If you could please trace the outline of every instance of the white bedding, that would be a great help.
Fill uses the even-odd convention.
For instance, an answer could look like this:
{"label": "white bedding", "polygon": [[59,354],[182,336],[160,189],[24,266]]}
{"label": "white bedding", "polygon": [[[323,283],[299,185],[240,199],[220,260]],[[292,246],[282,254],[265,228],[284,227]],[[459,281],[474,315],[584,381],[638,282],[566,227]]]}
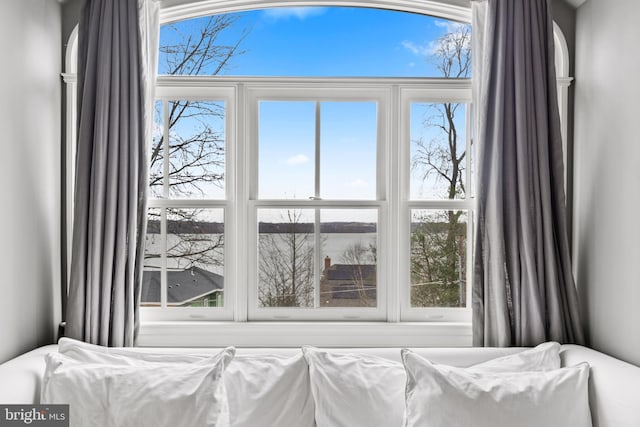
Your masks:
{"label": "white bedding", "polygon": [[[314,427],[314,411],[309,382],[308,366],[299,349],[297,354],[287,355],[260,354],[238,355],[230,361],[223,375],[229,406],[229,419],[232,427],[282,426]],[[98,364],[102,363],[119,365],[144,366],[150,363],[197,364],[212,357],[203,353],[181,354],[146,352],[123,348],[110,348],[88,344],[63,337],[59,343],[59,352],[79,362]]]}
{"label": "white bedding", "polygon": [[196,363],[176,363],[148,362],[133,364],[128,363],[90,362],[79,361],[60,353],[51,353],[46,356],[46,369],[43,378],[41,400],[42,404],[69,404],[70,427],[191,427],[195,426],[210,427],[229,427],[229,410],[226,391],[222,377],[225,369],[234,354],[235,349],[229,348]]}
{"label": "white bedding", "polygon": [[[640,394],[636,392],[640,379],[640,368],[586,347],[574,345],[563,345],[560,354],[563,366],[571,366],[586,361],[591,365],[589,380],[589,401],[594,427],[640,427]],[[39,404],[40,391],[45,365],[45,354],[58,351],[58,345],[49,345],[38,348],[0,365],[0,402],[7,404]],[[415,353],[426,357],[432,362],[462,367],[466,367],[498,357],[521,352],[523,348],[412,348]],[[380,357],[400,362],[400,348],[345,348],[343,349],[328,349],[337,354],[352,353]],[[298,348],[271,347],[273,348],[237,348],[236,356],[247,355],[268,354],[282,356],[291,356],[301,353]],[[168,348],[136,348],[131,351],[179,354],[216,354],[221,348]]]}
{"label": "white bedding", "polygon": [[[402,425],[405,407],[405,387],[407,383],[407,377],[402,363],[371,355],[355,353],[342,354],[327,350],[304,347],[303,351],[310,367],[311,388],[315,405],[315,416],[317,427],[385,427]],[[478,373],[529,371],[545,371],[560,368],[559,343],[545,343],[535,348],[475,364],[470,369]]]}
{"label": "white bedding", "polygon": [[426,359],[407,350],[403,350],[403,359],[407,374],[406,395],[406,409],[404,427],[494,427],[498,426],[539,427],[592,427],[588,401],[589,364],[584,363],[571,367],[534,372],[530,371],[500,372],[494,369],[488,372],[473,368],[461,368],[434,364]]}

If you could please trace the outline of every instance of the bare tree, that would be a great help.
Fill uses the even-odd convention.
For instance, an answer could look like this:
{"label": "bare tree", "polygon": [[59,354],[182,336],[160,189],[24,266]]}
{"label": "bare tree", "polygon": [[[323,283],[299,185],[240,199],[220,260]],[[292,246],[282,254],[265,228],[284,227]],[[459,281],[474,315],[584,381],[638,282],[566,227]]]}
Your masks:
{"label": "bare tree", "polygon": [[[224,257],[223,251],[224,247],[224,224],[202,220],[202,209],[183,209],[167,208],[167,237],[166,259],[171,261],[172,268],[187,269],[196,266],[207,269],[222,266]],[[149,213],[149,221],[148,232],[153,233],[160,233],[160,215],[157,209]],[[159,250],[145,252],[145,259],[151,265],[157,266],[155,261],[162,256]]]}
{"label": "bare tree", "polygon": [[341,262],[351,267],[351,282],[358,295],[359,304],[362,306],[370,306],[375,305],[376,301],[370,297],[372,289],[375,290],[376,281],[375,270],[373,270],[373,278],[371,267],[376,265],[376,258],[377,252],[375,244],[372,243],[366,246],[360,242],[355,242],[344,251],[341,257]]}
{"label": "bare tree", "polygon": [[260,305],[264,307],[314,307],[314,231],[305,229],[306,223],[302,223],[302,212],[288,209],[282,219],[284,228],[275,232],[262,232],[259,236],[259,273],[258,296]]}
{"label": "bare tree", "polygon": [[[224,126],[225,108],[222,103],[213,101],[176,100],[169,102],[166,118],[160,102],[156,106],[156,126],[150,152],[150,174],[149,183],[151,194],[163,198],[165,181],[169,190],[169,196],[183,198],[205,196],[210,188],[224,188],[225,174],[225,143]],[[238,22],[238,16],[222,14],[200,19],[202,24],[196,31],[192,26],[173,24],[162,27],[165,32],[164,42],[160,47],[159,69],[162,74],[190,76],[205,75],[218,75],[230,67],[233,59],[244,53],[240,47],[250,30],[244,28],[230,45],[220,42]],[[208,227],[198,219],[203,210],[172,208],[167,210],[169,239],[166,255],[179,268],[195,265],[206,266],[218,266],[222,264],[224,240],[223,233],[204,233],[202,229]],[[150,213],[150,221],[159,220],[159,213]],[[145,258],[151,260],[160,255],[147,253]],[[169,164],[168,175],[164,173],[165,158]],[[176,227],[184,229],[182,233],[176,233]],[[165,138],[168,138],[168,152],[165,146]],[[169,132],[164,134],[165,122]]]}
{"label": "bare tree", "polygon": [[[205,194],[205,183],[220,187],[224,186],[224,133],[214,125],[224,118],[224,106],[218,102],[186,100],[177,100],[169,103],[168,113],[167,117],[162,118],[162,112],[158,112],[159,119],[168,124],[169,134],[164,136],[160,131],[152,143],[150,161],[150,186],[152,193],[158,196],[163,195],[163,180],[168,178],[171,195],[182,197]],[[167,75],[197,76],[206,75],[218,75],[231,66],[232,59],[244,53],[239,47],[250,32],[245,28],[231,45],[221,44],[220,40],[238,21],[238,16],[222,14],[206,18],[201,27],[195,32],[185,31],[183,26],[172,24],[162,29],[170,34],[162,39],[172,41],[160,46],[160,69]],[[168,135],[169,141],[168,159],[169,163],[169,176],[164,178],[164,139]]]}
{"label": "bare tree", "polygon": [[[456,222],[453,230],[449,220],[450,211],[424,216],[418,222],[413,224],[414,229],[411,238],[411,272],[412,284],[411,301],[414,306],[425,307],[451,307],[465,304],[464,271],[466,260],[465,254],[466,224],[462,222]],[[452,233],[456,242],[453,246],[448,243]],[[453,258],[455,265],[451,264]]]}
{"label": "bare tree", "polygon": [[[436,130],[428,141],[421,138],[412,141],[416,149],[411,162],[413,170],[421,174],[424,181],[432,178],[435,183],[444,182],[446,186],[444,197],[452,199],[464,194],[466,190],[464,180],[466,149],[466,141],[460,137],[460,133],[456,126],[456,117],[460,110],[465,107],[463,103],[445,103],[429,105],[430,112],[426,113],[423,122],[423,127]],[[471,67],[470,29],[468,25],[459,24],[454,26],[454,31],[446,34],[439,39],[435,50],[431,58],[443,78],[470,78]]]}
{"label": "bare tree", "polygon": [[[465,291],[462,285],[463,276],[464,241],[460,239],[462,211],[448,210],[443,218],[425,217],[420,220],[421,225],[412,232],[412,257],[411,261],[412,281],[415,285],[412,290],[412,304],[422,306],[454,306],[464,304],[465,299],[461,297]],[[412,141],[416,150],[411,162],[413,170],[421,175],[424,182],[430,180],[434,183],[444,183],[443,194],[444,198],[453,199],[466,194],[465,181],[466,142],[456,125],[456,118],[462,109],[464,104],[446,102],[429,106],[430,112],[424,115],[423,127],[434,130],[428,140],[421,138]],[[470,26],[461,24],[452,25],[451,30],[439,39],[431,59],[444,78],[469,78],[471,70]],[[434,219],[442,224],[442,230],[434,231],[438,224],[431,224]]]}

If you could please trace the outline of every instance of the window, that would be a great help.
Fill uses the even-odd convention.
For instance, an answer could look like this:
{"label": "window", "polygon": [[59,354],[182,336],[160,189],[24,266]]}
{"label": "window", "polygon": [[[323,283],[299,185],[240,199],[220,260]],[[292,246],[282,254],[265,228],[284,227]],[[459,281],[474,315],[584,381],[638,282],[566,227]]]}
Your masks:
{"label": "window", "polygon": [[[377,9],[338,7],[304,7],[244,11],[197,18],[165,25],[161,28],[160,68],[155,133],[151,148],[149,227],[143,300],[147,313],[160,319],[203,318],[257,321],[264,320],[429,320],[436,309],[438,319],[467,320],[472,205],[470,151],[470,26],[419,14]],[[202,304],[214,295],[224,295],[225,304]],[[238,117],[235,121],[230,105],[237,105]]]}
{"label": "window", "polygon": [[[153,139],[150,143],[150,195],[141,316],[141,345],[200,344],[204,335],[208,344],[267,345],[460,345],[469,343],[474,181],[469,35],[470,10],[408,1],[403,11],[356,7],[310,7],[272,8],[267,0],[256,3],[265,9],[235,10],[223,1],[215,11],[203,3],[163,9]],[[69,96],[73,96],[73,75],[65,75]],[[186,320],[217,320],[213,322],[165,322]],[[566,88],[570,79],[558,80]],[[340,321],[339,327],[325,321]]]}
{"label": "window", "polygon": [[401,280],[410,283],[408,289],[403,287],[404,318],[408,320],[464,320],[469,307],[470,296],[474,201],[473,148],[471,134],[471,106],[465,92],[436,94],[430,91],[421,89],[407,89],[401,91],[403,114],[403,140],[407,141],[401,156],[403,163],[401,167],[409,171],[404,190],[408,200],[403,206],[402,216],[409,219],[403,234],[409,236],[409,253],[402,257],[402,271],[409,274]]}
{"label": "window", "polygon": [[346,319],[385,320],[386,284],[378,278],[384,274],[384,267],[378,265],[379,249],[379,219],[387,206],[382,195],[384,183],[377,180],[384,169],[384,163],[380,155],[384,143],[380,129],[387,128],[387,120],[383,113],[387,108],[387,91],[383,89],[366,90],[355,87],[339,90],[309,86],[302,90],[285,85],[276,88],[254,87],[247,89],[249,108],[247,119],[258,133],[248,132],[249,150],[254,153],[249,169],[250,188],[248,202],[252,231],[257,231],[257,236],[249,233],[248,244],[251,264],[257,266],[249,280],[249,319],[259,320],[288,319],[341,320]]}
{"label": "window", "polygon": [[231,319],[232,308],[225,305],[225,301],[233,300],[233,291],[227,292],[227,284],[234,276],[234,271],[228,264],[229,239],[233,241],[234,224],[229,219],[235,209],[231,200],[234,187],[233,167],[234,153],[233,127],[235,105],[233,91],[225,88],[182,88],[178,90],[158,89],[155,110],[153,136],[148,150],[150,154],[148,228],[147,232],[141,301],[142,309],[166,309],[182,313],[178,317],[187,318],[202,317],[224,319]]}

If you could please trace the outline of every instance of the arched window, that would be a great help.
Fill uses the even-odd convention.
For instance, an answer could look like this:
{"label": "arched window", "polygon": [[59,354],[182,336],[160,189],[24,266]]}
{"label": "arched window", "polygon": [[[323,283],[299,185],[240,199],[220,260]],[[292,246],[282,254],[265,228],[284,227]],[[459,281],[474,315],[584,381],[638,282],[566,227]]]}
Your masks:
{"label": "arched window", "polygon": [[[335,337],[325,345],[383,345],[376,337],[399,334],[415,345],[470,344],[470,297],[474,196],[473,141],[471,131],[471,80],[470,11],[464,8],[414,0],[389,0],[385,2],[330,2],[319,8],[316,2],[297,2],[295,7],[279,7],[270,1],[188,3],[162,10],[154,131],[150,145],[149,220],[143,290],[141,344],[170,344],[153,333],[151,320],[218,320],[200,328],[229,328],[255,346],[267,329],[242,328],[245,322],[273,320],[268,329],[271,344],[295,344],[313,335]],[[556,49],[562,111],[566,122],[566,89],[569,85],[567,48]],[[66,69],[69,105],[75,95],[73,68]],[[345,322],[342,331],[322,322],[299,324],[304,320]],[[402,322],[432,322],[421,332]],[[75,41],[70,40],[67,67],[72,67]],[[209,344],[217,344],[215,333],[207,338]],[[68,125],[73,129],[74,117],[68,113]],[[562,44],[563,36],[556,32],[556,43]],[[191,324],[184,332],[198,334]]]}

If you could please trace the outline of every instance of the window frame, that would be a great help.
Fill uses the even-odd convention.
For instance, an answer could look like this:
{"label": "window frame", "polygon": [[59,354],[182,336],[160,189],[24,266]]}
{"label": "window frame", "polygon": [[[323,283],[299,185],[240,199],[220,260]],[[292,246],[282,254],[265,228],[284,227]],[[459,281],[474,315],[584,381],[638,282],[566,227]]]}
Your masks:
{"label": "window frame", "polygon": [[[163,102],[163,134],[167,136],[168,128],[166,121],[167,106],[168,102],[185,100],[196,101],[225,101],[225,199],[181,199],[168,197],[166,180],[165,182],[163,196],[157,197],[149,195],[147,209],[162,209],[161,238],[164,246],[167,234],[166,225],[166,208],[187,208],[224,209],[224,275],[225,280],[224,301],[235,301],[236,288],[237,256],[227,254],[236,252],[236,205],[234,198],[236,191],[236,178],[233,166],[236,162],[236,89],[232,86],[205,86],[193,85],[186,87],[179,83],[174,85],[156,85],[155,101]],[[224,303],[222,307],[168,307],[166,303],[167,287],[166,264],[166,249],[162,255],[162,265],[161,294],[161,307],[140,307],[142,321],[192,320],[225,321],[233,320],[233,306]],[[162,176],[167,180],[167,165]],[[165,137],[165,153],[169,143]],[[169,157],[165,156],[165,165]]]}
{"label": "window frame", "polygon": [[[440,321],[471,322],[471,293],[474,237],[473,230],[473,220],[476,203],[474,195],[474,178],[471,173],[470,160],[475,158],[472,152],[471,116],[472,106],[471,79],[462,81],[468,85],[451,82],[440,83],[433,87],[422,85],[418,88],[414,87],[400,87],[401,119],[399,153],[402,171],[400,181],[402,200],[399,207],[401,217],[409,220],[398,220],[400,242],[399,249],[399,282],[409,284],[400,288],[400,299],[401,321]],[[430,210],[465,210],[467,214],[466,275],[466,304],[464,308],[456,307],[412,307],[410,299],[410,264],[411,250],[410,237],[411,213],[413,209]],[[465,144],[467,152],[472,156],[466,156],[466,172],[467,192],[464,199],[410,199],[410,193],[411,103],[443,103],[445,102],[464,103],[467,107],[465,113]]]}
{"label": "window frame", "polygon": [[[387,221],[388,213],[386,172],[388,168],[387,154],[389,150],[389,111],[390,89],[380,85],[373,85],[366,79],[333,79],[307,79],[297,82],[295,78],[273,78],[264,82],[246,86],[246,137],[244,142],[247,146],[247,169],[244,176],[249,178],[249,192],[246,198],[246,209],[250,216],[247,223],[254,225],[250,227],[247,243],[249,265],[256,267],[249,269],[247,296],[248,312],[247,318],[251,321],[280,320],[291,320],[302,321],[313,320],[386,321],[387,303],[387,283],[391,283],[384,263],[386,248],[384,242],[390,226]],[[382,253],[377,264],[377,306],[373,308],[344,307],[302,308],[258,308],[257,292],[258,278],[258,255],[257,210],[261,208],[338,209],[378,209],[377,246]],[[357,102],[375,102],[377,106],[376,177],[376,199],[368,200],[306,200],[260,199],[258,193],[259,169],[258,146],[259,104],[262,101]],[[319,276],[315,283],[319,286]]]}
{"label": "window frame", "polygon": [[[235,212],[233,226],[225,227],[225,255],[228,245],[235,244],[232,257],[225,257],[225,308],[169,308],[141,307],[141,321],[230,320],[237,322],[285,321],[290,322],[320,321],[339,322],[438,322],[469,323],[471,318],[469,295],[471,286],[467,286],[467,306],[463,308],[411,308],[409,302],[409,223],[408,216],[411,208],[459,208],[468,210],[470,219],[474,208],[473,199],[455,200],[409,200],[409,111],[411,102],[458,102],[471,103],[471,79],[407,78],[334,78],[158,76],[156,99],[171,100],[191,99],[206,100],[224,100],[236,110],[227,114],[228,126],[236,124],[235,133],[229,128],[227,138],[234,151],[227,159],[227,167],[234,164],[236,170],[226,176],[234,176],[235,182],[226,186],[228,192],[226,212]],[[280,207],[305,208],[378,208],[378,246],[381,251],[378,261],[378,304],[377,308],[327,308],[309,309],[287,308],[257,308],[257,209]],[[342,101],[372,101],[378,104],[377,184],[377,200],[275,200],[258,198],[258,103],[262,100],[298,100],[323,102]],[[225,203],[219,200],[162,200],[150,201],[149,207],[217,207]],[[235,280],[227,279],[227,265],[236,265]],[[239,266],[238,259],[246,259],[251,267]],[[471,270],[467,256],[467,280],[469,284]],[[469,107],[465,123],[470,126]],[[237,227],[236,224],[250,224],[246,227]],[[468,229],[468,242],[473,240]]]}

